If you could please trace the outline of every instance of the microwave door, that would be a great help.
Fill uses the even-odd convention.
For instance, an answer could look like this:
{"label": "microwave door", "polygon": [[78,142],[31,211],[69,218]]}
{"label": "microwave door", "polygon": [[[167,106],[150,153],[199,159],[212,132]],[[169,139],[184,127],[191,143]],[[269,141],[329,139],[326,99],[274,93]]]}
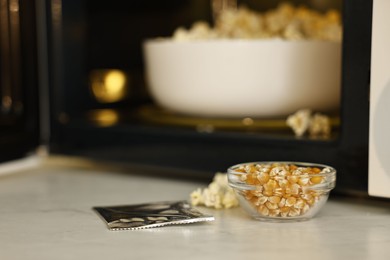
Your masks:
{"label": "microwave door", "polygon": [[37,65],[35,13],[35,1],[4,0],[0,0],[0,112],[0,166],[7,162],[26,157],[33,153],[39,145],[40,136],[39,131],[38,97],[37,92],[38,86]]}
{"label": "microwave door", "polygon": [[11,78],[11,44],[10,40],[11,36],[10,29],[11,31],[9,20],[9,13],[8,9],[4,7],[5,0],[1,0],[0,13],[0,24],[1,36],[0,41],[1,50],[0,48],[1,80],[0,90],[1,104],[1,111],[2,125],[10,119],[9,113],[10,114],[12,106],[12,91],[13,93]]}

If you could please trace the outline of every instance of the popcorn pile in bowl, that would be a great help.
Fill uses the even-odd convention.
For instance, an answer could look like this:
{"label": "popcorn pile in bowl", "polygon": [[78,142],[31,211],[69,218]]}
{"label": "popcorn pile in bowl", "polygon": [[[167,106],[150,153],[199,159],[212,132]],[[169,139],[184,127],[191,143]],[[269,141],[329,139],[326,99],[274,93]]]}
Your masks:
{"label": "popcorn pile in bowl", "polygon": [[191,28],[187,30],[183,27],[177,28],[173,35],[173,40],[178,41],[204,40],[207,39],[261,39],[280,38],[288,40],[319,40],[337,42],[341,42],[342,32],[340,13],[335,10],[330,10],[325,13],[321,13],[303,6],[296,7],[288,3],[282,3],[276,8],[263,13],[254,11],[242,6],[237,9],[224,9],[216,19],[214,27],[211,27],[206,21],[199,21],[194,23]]}

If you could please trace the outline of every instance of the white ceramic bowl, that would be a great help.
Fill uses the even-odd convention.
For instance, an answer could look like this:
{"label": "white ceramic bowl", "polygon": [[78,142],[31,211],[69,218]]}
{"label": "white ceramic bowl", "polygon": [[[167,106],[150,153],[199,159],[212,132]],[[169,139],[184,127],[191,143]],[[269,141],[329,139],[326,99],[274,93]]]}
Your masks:
{"label": "white ceramic bowl", "polygon": [[341,47],[339,43],[315,41],[286,41],[278,39],[272,40],[210,40],[186,42],[177,42],[167,39],[146,40],[143,46],[148,87],[151,95],[159,105],[172,111],[189,115],[215,117],[251,117],[264,118],[285,116],[303,108],[309,108],[315,111],[325,112],[338,109],[340,98]]}

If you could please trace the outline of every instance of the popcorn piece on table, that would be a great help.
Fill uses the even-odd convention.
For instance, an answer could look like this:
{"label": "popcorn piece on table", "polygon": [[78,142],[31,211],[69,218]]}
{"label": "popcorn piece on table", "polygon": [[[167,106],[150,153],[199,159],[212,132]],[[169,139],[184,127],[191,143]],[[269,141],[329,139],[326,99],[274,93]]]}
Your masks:
{"label": "popcorn piece on table", "polygon": [[190,194],[190,200],[192,205],[197,206],[204,206],[217,209],[237,207],[239,205],[236,197],[232,188],[228,186],[227,175],[222,173],[216,173],[214,177],[212,182],[208,186],[208,187],[203,189],[199,188],[194,191]]}

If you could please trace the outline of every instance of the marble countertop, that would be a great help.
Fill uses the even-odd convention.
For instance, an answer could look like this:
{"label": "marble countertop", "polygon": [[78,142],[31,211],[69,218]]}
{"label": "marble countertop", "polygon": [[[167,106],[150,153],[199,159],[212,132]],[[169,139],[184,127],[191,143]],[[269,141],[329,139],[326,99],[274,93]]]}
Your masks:
{"label": "marble countertop", "polygon": [[191,259],[360,259],[387,259],[390,254],[390,201],[361,200],[354,198],[346,198],[332,197],[317,216],[313,219],[305,222],[283,223],[268,223],[252,220],[239,208],[224,210],[216,210],[198,207],[202,212],[213,215],[217,219],[213,222],[130,231],[109,231],[103,222],[91,208],[95,206],[119,205],[159,201],[188,199],[190,192],[199,187],[205,187],[207,183],[149,175],[139,170],[132,172],[90,167],[71,167],[49,163],[23,170],[16,173],[0,176],[0,259]]}

